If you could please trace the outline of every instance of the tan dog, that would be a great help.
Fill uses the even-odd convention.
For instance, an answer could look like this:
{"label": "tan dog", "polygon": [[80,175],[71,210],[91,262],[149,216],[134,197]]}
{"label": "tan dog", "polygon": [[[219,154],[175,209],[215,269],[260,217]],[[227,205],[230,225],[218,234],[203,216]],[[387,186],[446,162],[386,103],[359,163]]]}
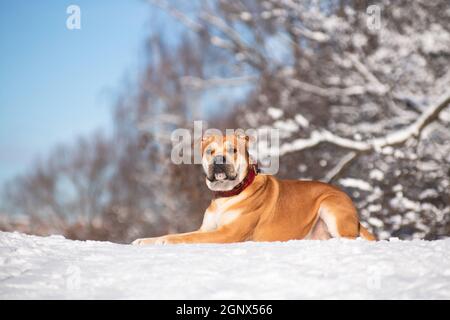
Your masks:
{"label": "tan dog", "polygon": [[248,241],[284,241],[296,239],[317,239],[324,240],[332,237],[353,239],[360,236],[368,240],[376,240],[359,222],[357,212],[351,200],[346,194],[335,187],[321,182],[290,180],[280,180],[268,175],[258,175],[256,167],[250,163],[248,148],[249,138],[244,135],[237,134],[224,137],[215,135],[203,138],[201,144],[203,170],[206,174],[206,185],[215,192],[215,196],[205,213],[202,225],[198,231],[152,238],[137,239],[132,243],[137,245],[152,244],[200,243],[226,243]]}

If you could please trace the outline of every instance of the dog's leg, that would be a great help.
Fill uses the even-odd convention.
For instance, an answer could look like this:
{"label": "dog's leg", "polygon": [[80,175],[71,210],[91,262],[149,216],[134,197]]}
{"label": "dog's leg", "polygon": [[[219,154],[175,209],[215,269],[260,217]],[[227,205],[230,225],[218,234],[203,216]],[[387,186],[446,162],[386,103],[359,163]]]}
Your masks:
{"label": "dog's leg", "polygon": [[149,238],[137,239],[131,244],[135,245],[158,244],[167,244],[190,243],[225,243],[238,242],[243,241],[245,237],[241,233],[237,232],[231,228],[225,226],[213,231],[196,231],[187,233],[162,236],[163,237]]}
{"label": "dog's leg", "polygon": [[306,238],[306,239],[315,240],[327,240],[331,238],[331,236],[326,225],[324,221],[319,217],[316,222],[310,233]]}
{"label": "dog's leg", "polygon": [[178,236],[178,237],[182,236],[186,236],[189,234],[196,233],[200,231],[194,231],[194,232],[175,234],[168,235],[157,237],[143,238],[137,239],[132,242],[132,245],[141,245],[160,244],[164,244],[169,243],[168,240],[169,237],[173,237]]}
{"label": "dog's leg", "polygon": [[321,202],[319,210],[319,216],[325,223],[329,232],[332,237],[341,238],[341,237],[346,238],[354,239],[360,235],[360,226],[356,209],[351,201],[347,196],[337,195],[330,195]]}

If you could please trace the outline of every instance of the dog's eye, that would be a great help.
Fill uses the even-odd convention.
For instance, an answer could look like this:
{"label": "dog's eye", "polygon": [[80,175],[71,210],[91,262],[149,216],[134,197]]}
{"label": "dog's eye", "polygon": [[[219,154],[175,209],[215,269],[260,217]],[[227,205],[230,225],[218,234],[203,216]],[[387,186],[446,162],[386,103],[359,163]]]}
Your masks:
{"label": "dog's eye", "polygon": [[209,149],[208,149],[204,152],[208,155],[212,155],[213,151],[211,148]]}
{"label": "dog's eye", "polygon": [[233,154],[237,153],[237,149],[235,148],[230,148],[229,150],[228,148],[228,153],[232,153]]}

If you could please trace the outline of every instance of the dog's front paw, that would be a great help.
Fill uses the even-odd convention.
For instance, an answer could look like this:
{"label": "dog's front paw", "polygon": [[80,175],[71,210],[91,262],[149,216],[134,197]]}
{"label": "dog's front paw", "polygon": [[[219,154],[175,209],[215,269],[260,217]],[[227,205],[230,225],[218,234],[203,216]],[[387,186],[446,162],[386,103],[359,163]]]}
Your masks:
{"label": "dog's front paw", "polygon": [[148,243],[144,242],[149,239],[147,239],[141,238],[143,239],[137,239],[135,240],[130,244],[135,245],[144,245]]}
{"label": "dog's front paw", "polygon": [[168,244],[169,242],[170,241],[166,238],[168,237],[157,237],[153,238],[143,238],[137,239],[131,243],[133,244],[131,245],[148,245],[152,244],[161,245]]}

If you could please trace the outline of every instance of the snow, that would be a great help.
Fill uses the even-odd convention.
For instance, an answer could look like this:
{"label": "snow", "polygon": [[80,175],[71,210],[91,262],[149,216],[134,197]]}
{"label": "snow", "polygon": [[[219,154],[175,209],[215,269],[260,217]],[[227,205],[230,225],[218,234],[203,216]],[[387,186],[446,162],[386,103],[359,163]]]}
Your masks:
{"label": "snow", "polygon": [[251,21],[252,19],[252,14],[248,12],[241,12],[240,14],[240,18],[244,21]]}
{"label": "snow", "polygon": [[441,25],[435,24],[430,25],[430,29],[423,33],[416,36],[417,38],[416,40],[421,44],[421,48],[427,53],[432,53],[436,54],[441,52],[445,52],[448,50],[450,43],[450,35]]}
{"label": "snow", "polygon": [[306,128],[309,126],[309,122],[303,115],[299,114],[298,113],[295,117],[295,120],[301,127]]}
{"label": "snow", "polygon": [[281,109],[277,108],[269,107],[267,110],[267,112],[272,119],[278,119],[282,117],[284,113]]}
{"label": "snow", "polygon": [[379,180],[377,181],[382,181],[384,178],[384,174],[381,170],[377,169],[374,169],[370,171],[369,175],[370,179]]}
{"label": "snow", "polygon": [[[380,228],[384,226],[384,225],[383,221],[375,217],[370,217],[368,220],[369,223],[374,226]],[[369,210],[370,212],[370,209]]]}
{"label": "snow", "polygon": [[150,246],[121,245],[107,242],[67,240],[61,236],[40,237],[14,233],[0,232],[0,299],[49,299],[53,298],[66,299],[262,299],[299,299],[306,298],[333,299],[337,298],[352,299],[450,299],[450,239],[433,241],[401,241],[395,238],[390,241],[369,242],[364,240],[292,241],[281,243],[261,243],[249,242],[223,245],[213,244]]}
{"label": "snow", "polygon": [[373,187],[367,182],[359,179],[349,178],[342,178],[344,179],[340,179],[339,182],[342,186],[346,187],[355,188],[365,191],[372,191],[373,189]]}

